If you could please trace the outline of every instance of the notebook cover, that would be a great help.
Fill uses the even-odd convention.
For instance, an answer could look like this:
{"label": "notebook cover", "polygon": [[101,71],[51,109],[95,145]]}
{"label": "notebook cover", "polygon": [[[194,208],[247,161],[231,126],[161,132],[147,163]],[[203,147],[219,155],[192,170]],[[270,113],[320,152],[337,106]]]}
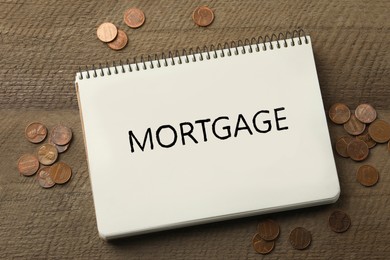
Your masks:
{"label": "notebook cover", "polygon": [[242,54],[242,47],[231,49],[232,55],[228,56],[228,50],[224,50],[224,57],[220,57],[222,51],[217,51],[218,57],[214,59],[212,51],[209,61],[204,52],[202,62],[199,54],[195,54],[196,62],[189,55],[189,62],[185,63],[185,57],[174,59],[175,66],[160,59],[161,68],[157,68],[157,60],[152,70],[149,62],[138,64],[139,71],[132,64],[132,72],[123,72],[119,65],[117,75],[112,67],[108,76],[108,69],[103,69],[105,76],[92,77],[94,71],[89,71],[91,78],[79,79],[80,74],[76,75],[77,92],[88,154],[88,161],[99,233],[101,237],[109,239],[221,220],[335,202],[340,191],[312,50],[310,36],[306,45],[302,36],[303,44],[284,47],[284,41],[280,41],[281,47],[271,49],[255,51],[256,45],[245,47],[246,54]]}

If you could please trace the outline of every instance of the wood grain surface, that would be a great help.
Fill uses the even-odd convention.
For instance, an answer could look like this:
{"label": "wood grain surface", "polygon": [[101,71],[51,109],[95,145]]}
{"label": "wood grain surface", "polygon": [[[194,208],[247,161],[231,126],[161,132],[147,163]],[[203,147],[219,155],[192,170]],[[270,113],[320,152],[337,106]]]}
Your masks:
{"label": "wood grain surface", "polygon": [[[89,65],[129,59],[152,54],[227,42],[295,29],[303,28],[311,35],[325,109],[335,102],[343,102],[352,108],[363,102],[371,103],[378,111],[379,117],[390,122],[390,77],[389,60],[390,22],[389,18],[390,0],[364,1],[360,0],[318,1],[301,0],[293,1],[173,1],[98,1],[0,0],[0,130],[0,259],[47,259],[263,259],[388,259],[390,255],[390,154],[384,145],[375,146],[366,162],[359,163],[335,156],[342,190],[339,202],[331,205],[198,226],[123,239],[107,243],[98,237],[97,229],[76,97],[73,84],[76,71]],[[16,161],[22,154],[35,151],[38,146],[25,141],[24,130],[27,123],[36,120],[45,123],[49,128],[58,123],[63,123],[73,128],[74,138],[69,150],[59,158],[71,165],[74,175],[68,184],[48,190],[41,189],[33,178],[18,176]],[[256,230],[257,221],[265,217],[270,217],[278,221],[281,227],[281,234],[272,253],[264,257],[255,253],[251,245],[251,239]],[[114,52],[96,38],[96,26],[107,21],[112,22],[129,34],[129,44],[124,50]],[[336,234],[327,227],[327,218],[333,209],[345,210],[352,218],[352,226],[346,233]],[[289,232],[296,226],[303,226],[312,232],[313,242],[306,251],[293,250],[288,241]],[[380,172],[379,184],[371,188],[366,188],[357,183],[355,177],[356,169],[364,163],[373,164]],[[198,5],[208,4],[215,12],[215,20],[210,27],[198,28],[191,19],[191,13]],[[145,12],[146,22],[140,29],[127,28],[122,19],[124,10],[136,6]],[[332,141],[343,134],[342,127],[329,124]]]}

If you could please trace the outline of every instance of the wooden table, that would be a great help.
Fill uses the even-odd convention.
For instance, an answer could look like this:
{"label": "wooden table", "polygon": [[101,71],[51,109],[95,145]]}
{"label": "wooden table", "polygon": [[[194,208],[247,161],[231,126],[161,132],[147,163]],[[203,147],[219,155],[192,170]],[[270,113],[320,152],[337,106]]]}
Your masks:
{"label": "wooden table", "polygon": [[[107,243],[98,237],[93,203],[76,97],[73,82],[79,67],[167,51],[193,48],[200,46],[221,43],[300,28],[304,28],[312,37],[314,50],[325,109],[335,102],[344,102],[353,109],[360,103],[368,102],[377,108],[380,117],[390,122],[390,58],[389,53],[390,21],[388,17],[390,6],[389,0],[363,1],[304,1],[173,1],[80,1],[10,0],[0,2],[0,107],[1,143],[0,164],[0,258],[41,259],[45,258],[72,259],[127,259],[131,258],[166,259],[262,259],[252,248],[251,241],[260,217],[247,218],[134,237]],[[390,256],[390,154],[384,145],[377,145],[365,162],[373,165],[380,171],[380,182],[372,188],[365,188],[355,181],[355,171],[363,164],[335,156],[342,190],[340,200],[332,205],[279,213],[268,216],[278,221],[281,227],[281,234],[274,251],[264,259],[383,259]],[[74,175],[68,184],[48,190],[41,189],[33,178],[19,176],[16,167],[17,159],[24,153],[33,152],[37,146],[27,142],[24,136],[24,129],[28,122],[37,120],[45,123],[49,128],[61,122],[73,128],[74,139],[68,152],[61,155],[61,159],[72,166]],[[124,50],[115,52],[96,39],[96,27],[104,21],[110,21],[126,31],[129,37],[129,44]],[[313,241],[309,249],[302,251],[293,250],[288,241],[289,232],[296,226],[304,226],[313,233]],[[342,209],[351,215],[352,226],[346,233],[336,234],[327,227],[327,218],[334,209]],[[215,12],[215,21],[208,28],[199,28],[192,22],[191,13],[194,8],[206,2]],[[135,30],[126,27],[122,19],[123,12],[132,5],[140,8],[146,13],[146,24]],[[330,125],[330,132],[333,141],[343,134],[342,127]]]}

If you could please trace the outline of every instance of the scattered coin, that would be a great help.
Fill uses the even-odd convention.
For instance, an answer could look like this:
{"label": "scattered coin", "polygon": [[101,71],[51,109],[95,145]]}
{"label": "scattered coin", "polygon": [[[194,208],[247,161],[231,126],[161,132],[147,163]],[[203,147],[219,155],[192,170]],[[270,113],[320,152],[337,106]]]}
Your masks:
{"label": "scattered coin", "polygon": [[57,184],[63,184],[67,182],[68,182],[72,175],[72,173],[71,169],[67,164],[62,162],[59,162],[54,164],[50,167],[49,174],[52,180]]}
{"label": "scattered coin", "polygon": [[349,216],[344,212],[339,210],[335,210],[330,216],[328,220],[330,228],[335,232],[337,233],[341,233],[347,231],[349,228],[351,224],[351,220]]}
{"label": "scattered coin", "polygon": [[264,255],[269,253],[274,249],[275,243],[274,241],[267,241],[261,238],[260,234],[256,233],[258,234],[255,234],[252,240],[252,245],[254,249],[256,252]]}
{"label": "scattered coin", "polygon": [[372,123],[371,123],[368,129],[368,132],[372,139],[378,143],[384,143],[390,140],[390,124],[385,121],[377,119]]}
{"label": "scattered coin", "polygon": [[131,8],[127,10],[126,10],[124,14],[124,21],[129,27],[134,28],[138,28],[143,25],[145,21],[145,17],[144,12],[137,8]]}
{"label": "scattered coin", "polygon": [[111,42],[108,43],[108,45],[111,49],[116,50],[120,50],[124,48],[127,44],[128,40],[127,34],[123,31],[124,30],[118,29],[118,34],[116,38]]}
{"label": "scattered coin", "polygon": [[358,169],[356,177],[359,183],[364,186],[369,187],[373,186],[374,185],[378,182],[379,178],[379,172],[373,166],[367,165],[363,165]]}
{"label": "scattered coin", "polygon": [[335,147],[336,148],[336,152],[341,156],[347,158],[349,157],[349,155],[347,151],[347,147],[350,142],[351,142],[353,138],[349,136],[344,136],[337,140]]}
{"label": "scattered coin", "polygon": [[47,133],[47,128],[42,124],[38,122],[33,122],[28,125],[25,130],[25,135],[28,140],[29,141],[33,143],[39,143],[43,141],[46,137]]}
{"label": "scattered coin", "polygon": [[368,133],[369,132],[366,132],[360,135],[356,136],[356,138],[365,142],[368,146],[368,148],[373,148],[376,144],[376,142],[372,139]]}
{"label": "scattered coin", "polygon": [[44,188],[50,188],[54,186],[55,184],[51,178],[49,174],[49,171],[50,167],[44,167],[40,169],[37,174],[37,179],[40,186]]}
{"label": "scattered coin", "polygon": [[37,153],[39,162],[44,165],[50,165],[54,163],[57,159],[58,157],[58,153],[57,149],[54,145],[47,143],[42,145],[38,148],[38,149]]}
{"label": "scattered coin", "polygon": [[65,145],[69,143],[72,137],[72,133],[71,129],[65,126],[61,125],[56,125],[52,130],[51,134],[51,138],[54,143],[58,145]]}
{"label": "scattered coin", "polygon": [[367,158],[369,154],[369,150],[368,146],[365,142],[358,139],[354,139],[350,141],[350,142],[347,146],[347,152],[351,159],[355,160],[356,161],[361,161]]}
{"label": "scattered coin", "polygon": [[371,105],[367,104],[360,104],[355,110],[355,115],[357,119],[364,123],[369,123],[373,122],[376,118],[377,117],[377,113],[376,111]]}
{"label": "scattered coin", "polygon": [[117,35],[118,31],[116,26],[114,24],[107,22],[105,22],[98,27],[97,32],[97,37],[103,42],[110,42],[114,40]]}
{"label": "scattered coin", "polygon": [[339,103],[335,103],[337,104],[332,105],[330,109],[329,110],[329,116],[332,122],[336,123],[337,124],[343,124],[347,122],[350,118],[351,114],[350,110],[345,104]]}
{"label": "scattered coin", "polygon": [[195,9],[192,15],[193,20],[198,26],[205,27],[209,25],[213,22],[214,18],[214,13],[209,7],[205,6],[200,6]]}
{"label": "scattered coin", "polygon": [[344,124],[344,128],[349,134],[354,135],[358,135],[364,132],[366,125],[358,120],[353,113],[352,115],[351,113],[350,119],[345,123]]}
{"label": "scattered coin", "polygon": [[278,224],[274,221],[270,219],[269,219],[261,221],[258,225],[258,232],[261,238],[267,241],[272,241],[276,239],[279,235],[280,229]]}
{"label": "scattered coin", "polygon": [[17,168],[18,166],[18,171],[25,176],[30,176],[34,174],[38,171],[39,167],[39,162],[36,156],[35,156],[31,154],[25,154],[19,158]]}
{"label": "scattered coin", "polygon": [[310,245],[312,238],[311,234],[309,231],[302,227],[298,227],[291,231],[289,238],[290,243],[293,247],[293,248],[301,250],[305,249]]}

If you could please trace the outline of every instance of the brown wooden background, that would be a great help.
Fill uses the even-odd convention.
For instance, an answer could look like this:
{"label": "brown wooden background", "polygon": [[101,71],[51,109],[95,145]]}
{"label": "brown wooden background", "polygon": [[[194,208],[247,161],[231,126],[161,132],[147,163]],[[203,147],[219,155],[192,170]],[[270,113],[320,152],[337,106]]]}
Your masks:
{"label": "brown wooden background", "polygon": [[[248,218],[123,239],[109,243],[102,241],[98,236],[76,97],[73,85],[75,74],[79,67],[164,51],[186,49],[299,28],[304,28],[312,37],[325,109],[335,102],[343,102],[353,108],[359,103],[368,102],[377,108],[381,118],[390,121],[390,89],[389,66],[390,4],[388,0],[364,1],[360,0],[314,1],[307,0],[291,1],[173,1],[96,1],[2,0],[0,4],[0,142],[0,259],[16,258],[37,259],[44,258],[161,259],[262,259],[251,247],[251,240],[260,217]],[[375,187],[365,188],[356,182],[355,173],[360,163],[336,157],[342,191],[341,198],[336,204],[269,215],[281,224],[281,234],[274,251],[263,258],[274,259],[383,259],[390,257],[390,154],[382,144],[373,149],[367,161],[380,170],[380,181]],[[69,151],[59,158],[73,166],[74,175],[70,183],[47,190],[40,188],[33,178],[19,176],[16,167],[17,158],[24,153],[33,152],[37,146],[26,142],[23,130],[29,121],[43,121],[49,128],[58,123],[63,123],[73,128],[74,138]],[[123,50],[116,53],[96,39],[96,27],[104,21],[110,21],[126,31],[129,37],[129,45]],[[352,217],[352,226],[348,232],[336,235],[326,226],[329,212],[336,208],[344,210]],[[296,226],[306,227],[313,233],[313,243],[307,251],[293,250],[288,241],[289,232]],[[215,12],[215,21],[209,28],[199,28],[191,21],[191,13],[195,7],[207,3]],[[135,6],[140,8],[146,13],[146,22],[143,27],[133,30],[125,26],[121,16],[126,9]],[[333,141],[343,133],[342,127],[329,125]]]}

